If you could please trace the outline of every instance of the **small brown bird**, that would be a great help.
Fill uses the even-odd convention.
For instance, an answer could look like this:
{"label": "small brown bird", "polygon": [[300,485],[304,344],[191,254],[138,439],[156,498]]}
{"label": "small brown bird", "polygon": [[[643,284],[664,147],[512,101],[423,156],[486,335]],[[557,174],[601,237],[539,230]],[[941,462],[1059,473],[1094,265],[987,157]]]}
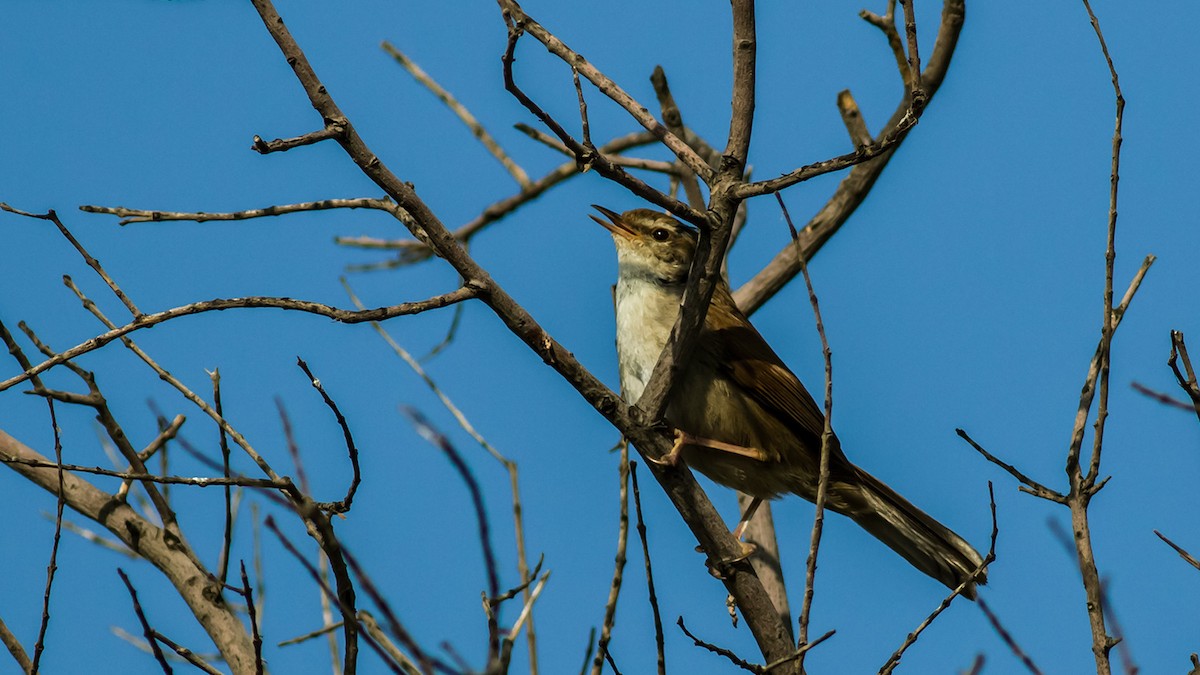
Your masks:
{"label": "small brown bird", "polygon": [[[681,375],[665,416],[678,430],[675,447],[663,463],[682,461],[718,483],[741,491],[755,498],[734,533],[739,539],[759,502],[792,492],[810,501],[816,501],[824,417],[814,400],[735,304],[726,281],[719,280],[694,352]],[[590,216],[613,234],[618,256],[619,271],[615,294],[618,358],[623,396],[631,403],[638,402],[678,315],[697,240],[697,231],[667,215],[640,208],[620,214],[593,204],[609,221]],[[826,507],[847,516],[925,573],[952,589],[971,578],[983,559],[969,543],[848,460],[835,437],[832,444]],[[987,583],[982,573],[963,593],[974,599],[976,583]]]}

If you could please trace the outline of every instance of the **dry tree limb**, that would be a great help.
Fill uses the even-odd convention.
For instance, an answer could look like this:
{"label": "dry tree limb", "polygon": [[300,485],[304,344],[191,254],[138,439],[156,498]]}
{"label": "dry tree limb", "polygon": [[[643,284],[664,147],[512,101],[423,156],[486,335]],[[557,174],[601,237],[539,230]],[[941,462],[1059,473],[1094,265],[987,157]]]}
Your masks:
{"label": "dry tree limb", "polygon": [[1043,675],[1041,671],[1028,654],[1024,652],[1008,630],[1003,626],[998,617],[982,597],[976,597],[976,604],[985,615],[991,625],[1007,646],[1032,675]]}
{"label": "dry tree limb", "polygon": [[3,643],[16,662],[22,673],[27,673],[32,672],[32,662],[18,639],[8,628],[4,621],[0,617],[0,643]]}
{"label": "dry tree limb", "polygon": [[198,669],[210,675],[222,675],[220,671],[207,662],[193,651],[175,642],[157,630],[152,629],[153,639],[157,642],[165,645],[181,658]]}
{"label": "dry tree limb", "polygon": [[[329,556],[338,562],[334,570],[337,591],[329,587],[318,571],[300,552],[287,536],[278,528],[272,516],[267,516],[263,523],[278,539],[288,553],[298,560],[321,590],[339,607],[343,617],[342,625],[345,647],[345,655],[343,669],[344,675],[355,675],[357,666],[359,627],[356,617],[356,594],[348,576],[346,565],[345,551],[337,543],[337,557]],[[399,667],[373,638],[367,634],[366,643],[372,647],[393,672],[400,673]],[[328,553],[326,546],[331,542],[327,539],[319,538],[317,543]]]}
{"label": "dry tree limb", "polygon": [[[686,140],[688,136],[679,108],[670,90],[667,78],[662,67],[658,65],[654,70],[650,79],[659,102],[663,121],[669,131],[677,137]],[[704,208],[704,198],[695,172],[680,161],[679,179],[690,205],[698,210]]]}
{"label": "dry tree limb", "polygon": [[598,70],[580,54],[571,49],[531,17],[514,0],[499,0],[499,4],[508,20],[512,22],[514,32],[527,33],[543,44],[548,50],[576,69],[599,90],[623,108],[640,124],[657,138],[694,172],[708,183],[713,176],[713,171],[696,152],[681,139],[673,134],[644,107],[614,82]]}
{"label": "dry tree limb", "polygon": [[[806,264],[802,264],[801,271],[814,317],[815,325],[821,343],[824,363],[824,427],[822,433],[818,476],[813,523],[811,531],[809,551],[806,564],[805,588],[800,612],[798,646],[807,645],[811,606],[813,597],[818,555],[823,528],[824,511],[827,497],[830,467],[830,456],[834,435],[832,428],[832,355],[826,334],[817,297]],[[781,195],[777,192],[775,196],[785,218],[793,243],[799,248],[799,240],[797,232]],[[803,655],[796,661],[803,671]]]}
{"label": "dry tree limb", "polygon": [[[1170,334],[1172,347],[1168,363],[1174,374],[1180,387],[1186,392],[1191,399],[1198,418],[1200,418],[1200,386],[1197,382],[1197,377],[1188,354],[1183,333],[1173,329]],[[1178,360],[1182,360],[1184,369],[1181,373],[1178,365]]]}
{"label": "dry tree limb", "polygon": [[50,618],[49,608],[53,583],[57,569],[57,557],[61,536],[65,498],[64,471],[62,467],[62,440],[53,402],[49,397],[47,401],[54,442],[55,461],[59,466],[55,468],[57,475],[57,494],[52,545],[47,568],[47,576],[43,594],[42,615],[35,644],[31,668],[31,673],[37,673],[40,659],[44,651],[46,634]]}
{"label": "dry tree limb", "polygon": [[381,44],[381,48],[391,56],[419,83],[430,91],[458,117],[470,130],[473,136],[502,164],[523,190],[530,189],[530,179],[524,170],[515,162],[508,155],[469,110],[414,62],[386,39]]}
{"label": "dry tree limb", "polygon": [[958,586],[941,602],[937,608],[911,632],[907,636],[901,645],[889,658],[879,672],[879,675],[889,675],[899,666],[905,651],[915,643],[923,631],[930,626],[971,583],[982,573],[986,572],[991,563],[996,559],[995,550],[998,534],[998,527],[993,485],[989,480],[988,486],[990,510],[992,519],[992,527],[988,552],[981,563],[970,577]]}
{"label": "dry tree limb", "polygon": [[263,675],[262,642],[262,637],[258,627],[253,590],[250,585],[244,561],[240,561],[240,572],[242,583],[242,594],[246,602],[247,614],[254,651],[256,675]]}
{"label": "dry tree limb", "polygon": [[246,308],[271,308],[303,312],[327,317],[343,323],[356,323],[384,320],[439,308],[477,297],[482,289],[468,283],[455,291],[424,300],[359,311],[347,310],[319,303],[289,298],[258,296],[221,299],[192,303],[151,314],[144,314],[134,321],[119,327],[115,326],[108,331],[66,350],[0,383],[1,392],[48,370],[124,337],[136,331],[151,327],[180,317],[215,311]]}
{"label": "dry tree limb", "polygon": [[647,537],[647,529],[643,519],[639,488],[636,471],[637,467],[637,462],[629,462],[637,523],[636,527],[643,552],[648,592],[648,601],[651,606],[655,631],[655,636],[657,659],[657,675],[665,675],[666,671],[665,660],[664,635],[659,607],[654,583],[652,566]]}
{"label": "dry tree limb", "polygon": [[[809,260],[840,228],[866,197],[894,153],[896,144],[870,160],[854,166],[825,204],[800,232],[804,260]],[[734,294],[740,308],[750,315],[799,274],[799,258],[792,243],[788,241],[770,262]],[[921,76],[927,105],[934,97],[946,75],[964,22],[965,0],[945,0],[935,47]],[[895,112],[876,137],[882,143],[904,120],[909,108],[907,97],[899,103]],[[908,136],[901,136],[897,139],[901,142]]]}
{"label": "dry tree limb", "polygon": [[608,658],[608,648],[614,624],[617,605],[623,581],[623,573],[627,558],[626,554],[628,538],[629,485],[631,468],[627,443],[622,443],[619,467],[619,515],[616,552],[614,556],[614,569],[608,597],[604,609],[604,615],[597,647],[596,655],[592,663],[591,675],[600,675],[605,658]]}
{"label": "dry tree limb", "polygon": [[[437,254],[451,264],[466,282],[479,288],[478,295],[519,338],[570,383],[595,408],[644,451],[657,455],[665,453],[671,443],[665,435],[635,416],[620,398],[584,369],[574,357],[558,343],[471,258],[426,204],[371,151],[322,85],[305,56],[268,0],[253,0],[257,11],[299,80],[314,107],[327,126],[336,124],[345,129],[335,138],[359,169],[411,216]],[[688,471],[655,474],[685,521],[709,555],[732,558],[739,548],[720,517]],[[724,584],[734,594],[753,633],[772,659],[790,654],[792,645],[760,584],[747,567],[732,570]],[[732,210],[731,204],[719,205],[726,218]]]}
{"label": "dry tree limb", "polygon": [[[498,567],[491,541],[490,524],[483,501],[482,490],[469,467],[455,447],[441,432],[437,430],[421,412],[410,406],[402,406],[401,411],[410,421],[419,435],[444,453],[467,486],[475,513],[480,541],[484,557],[487,581],[486,599],[500,596]],[[485,608],[487,614],[489,637],[488,664],[496,662],[499,657],[499,626],[496,614],[485,601]]]}
{"label": "dry tree limb", "polygon": [[[506,217],[525,204],[537,198],[553,187],[579,174],[577,164],[572,160],[557,167],[531,184],[530,188],[500,200],[484,208],[478,216],[453,231],[453,237],[464,244],[488,226]],[[421,241],[409,239],[397,240],[384,240],[367,237],[335,237],[335,243],[353,247],[387,249],[399,249],[403,253],[397,258],[384,264],[352,266],[349,271],[364,271],[368,269],[397,267],[426,260],[436,253],[433,248]],[[616,164],[623,160],[617,153],[654,142],[653,136],[643,131],[619,137],[596,149]]]}
{"label": "dry tree limb", "polygon": [[118,224],[122,226],[135,223],[178,221],[207,222],[214,221],[232,221],[279,216],[293,213],[339,209],[357,209],[361,208],[386,211],[391,212],[396,206],[387,199],[369,198],[353,198],[351,199],[329,199],[311,202],[270,206],[240,211],[219,213],[201,212],[178,212],[89,205],[79,206],[80,210],[89,213],[114,215],[120,218]]}
{"label": "dry tree limb", "polygon": [[323,401],[333,414],[343,434],[352,470],[352,477],[345,496],[340,500],[332,502],[322,502],[315,504],[318,509],[329,513],[347,513],[351,508],[353,499],[361,482],[361,474],[358,456],[358,449],[355,444],[347,422],[337,405],[327,393],[319,379],[314,376],[304,359],[297,357],[297,364],[309,379],[311,385],[321,396]]}
{"label": "dry tree limb", "polygon": [[[422,379],[464,431],[490,455],[504,467],[509,477],[517,558],[518,573],[524,583],[525,603],[531,603],[531,592],[528,587],[537,573],[530,573],[525,536],[523,510],[519,485],[518,463],[504,455],[477,430],[462,411],[437,384],[420,363],[387,332],[379,322],[372,322],[373,328],[401,359]],[[527,619],[528,627],[526,632],[532,673],[537,674],[537,644],[534,618],[531,613]],[[347,281],[343,278],[342,283],[352,303],[361,310],[364,306]]]}
{"label": "dry tree limb", "polygon": [[221,477],[196,477],[163,475],[110,470],[95,466],[85,466],[24,457],[0,457],[0,463],[25,466],[34,468],[61,469],[68,472],[85,473],[122,478],[123,480],[168,485],[185,485],[198,487],[223,486],[234,486],[269,489],[286,489],[292,484],[286,479],[260,479],[241,476]]}
{"label": "dry tree limb", "polygon": [[[525,34],[525,25],[511,14],[507,5],[515,8],[515,3],[504,0],[499,1],[505,7],[505,17],[508,28],[508,38],[506,50],[502,59],[505,87],[525,108],[550,129],[572,153],[581,171],[583,167],[593,168],[601,175],[624,186],[633,193],[652,203],[656,204],[693,224],[700,225],[706,222],[703,214],[683,203],[657,190],[636,177],[629,174],[590,144],[583,144],[574,138],[517,85],[513,70],[516,46],[521,36]],[[579,56],[566,62],[585,73],[598,73]],[[668,136],[675,138],[661,125],[642,108],[643,114],[649,118],[654,126]],[[680,141],[675,139],[697,162],[701,161],[694,151]],[[712,174],[711,170],[705,165],[706,174]],[[542,28],[538,34],[549,35]],[[605,87],[597,85],[605,94]],[[562,45],[555,38],[555,44]],[[686,160],[690,167],[693,162]],[[656,129],[648,129],[654,134]]]}
{"label": "dry tree limb", "polygon": [[[155,637],[155,632],[151,627],[145,615],[138,598],[137,593],[124,570],[118,567],[117,572],[128,590],[137,617],[143,629],[143,633],[156,660],[167,675],[173,672]],[[261,670],[257,670],[258,674],[261,675]]]}
{"label": "dry tree limb", "polygon": [[1157,530],[1153,530],[1154,534],[1160,538],[1165,543],[1178,553],[1187,563],[1200,570],[1200,561]]}

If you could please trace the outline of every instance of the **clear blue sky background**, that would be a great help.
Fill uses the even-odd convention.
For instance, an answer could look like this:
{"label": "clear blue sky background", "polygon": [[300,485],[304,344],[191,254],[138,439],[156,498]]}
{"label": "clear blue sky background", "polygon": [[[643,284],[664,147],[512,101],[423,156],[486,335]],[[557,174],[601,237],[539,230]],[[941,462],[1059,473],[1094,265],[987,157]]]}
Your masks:
{"label": "clear blue sky background", "polygon": [[[1000,523],[999,556],[984,594],[1024,649],[1046,672],[1075,673],[1093,669],[1083,596],[1074,563],[1047,525],[1068,523],[1066,510],[1018,492],[1012,479],[977,456],[953,432],[963,426],[989,449],[1053,488],[1064,488],[1063,463],[1080,387],[1099,333],[1113,104],[1108,74],[1080,2],[971,2],[948,81],[867,201],[811,265],[834,355],[837,429],[851,457],[984,549],[989,531],[986,482],[995,481]],[[0,135],[0,199],[32,212],[54,208],[145,311],[216,297],[284,295],[348,306],[338,279],[347,265],[381,258],[332,244],[334,235],[401,236],[398,225],[377,214],[347,211],[236,223],[117,225],[114,218],[76,212],[81,203],[175,210],[225,211],[326,198],[380,196],[332,143],[264,157],[249,150],[252,135],[292,137],[320,123],[249,3],[196,0],[51,3],[9,0],[0,32],[6,132]],[[459,430],[430,393],[370,328],[263,309],[187,318],[135,336],[162,364],[198,391],[210,390],[205,369],[221,368],[227,417],[283,472],[291,473],[273,397],[289,409],[319,499],[340,497],[349,475],[339,430],[293,361],[303,355],[346,413],[362,452],[364,483],[341,533],[423,645],[449,640],[474,666],[482,665],[486,631],[478,600],[485,579],[467,492],[443,455],[417,437],[396,406],[416,405],[454,439],[483,483],[506,587],[516,582],[506,474]],[[1127,96],[1116,278],[1119,296],[1145,254],[1159,256],[1116,338],[1104,471],[1114,477],[1092,506],[1095,551],[1131,651],[1144,673],[1182,672],[1196,645],[1198,574],[1151,534],[1156,527],[1196,553],[1200,428],[1194,416],[1135,394],[1131,381],[1177,394],[1165,362],[1170,328],[1185,330],[1200,356],[1194,162],[1200,54],[1186,1],[1142,5],[1101,0],[1096,5]],[[374,150],[452,226],[517,188],[458,122],[378,48],[390,39],[463,100],[534,177],[561,160],[510,127],[532,119],[503,89],[500,66],[505,34],[494,3],[282,2],[280,10],[326,84]],[[428,364],[431,373],[492,443],[520,463],[529,548],[554,573],[536,609],[544,673],[575,672],[590,628],[601,621],[616,540],[617,433],[479,305],[470,305],[452,349]],[[856,17],[857,3],[761,3],[759,10],[759,98],[751,160],[761,178],[850,149],[833,101],[837,90],[851,87],[873,131],[891,114],[901,87],[883,36]],[[585,215],[592,201],[620,210],[642,204],[588,173],[494,226],[473,243],[478,260],[590,369],[615,386],[610,294],[615,268],[610,241]],[[721,148],[729,120],[728,8],[657,2],[559,3],[529,0],[526,9],[652,108],[648,74],[662,63],[687,121]],[[874,673],[944,592],[845,519],[826,524],[812,631],[838,630],[809,660],[812,672]],[[203,653],[210,645],[154,568],[64,535],[44,671],[158,673],[152,660],[109,632],[112,626],[139,632],[115,566],[127,568],[157,629]],[[103,330],[59,282],[68,273],[119,321],[122,309],[50,225],[2,213],[0,220],[0,318],[30,322],[51,345],[64,349]],[[673,672],[711,672],[728,665],[692,646],[672,625],[680,614],[700,636],[754,658],[748,630],[728,626],[722,587],[708,576],[686,528],[645,472],[643,496]],[[0,469],[0,614],[31,650],[38,623],[54,502],[47,494]],[[146,400],[190,418],[183,435],[216,457],[215,428],[118,344],[86,357],[137,446],[155,434]],[[902,673],[957,673],[982,651],[990,674],[1022,670],[977,608],[958,603],[908,652]],[[317,594],[294,559],[267,541],[265,635],[268,646],[319,626]],[[820,350],[805,294],[793,285],[754,317],[757,325],[810,389],[821,388]],[[651,672],[654,644],[638,549],[633,545],[611,650],[625,673]],[[455,287],[448,267],[430,262],[400,271],[350,275],[355,289],[372,306],[418,299]],[[576,129],[570,72],[530,39],[519,48],[518,78],[544,106]],[[787,232],[771,200],[760,200],[730,265],[734,284],[744,281],[786,242]],[[215,565],[222,515],[219,491],[172,489],[194,547]],[[44,402],[11,391],[0,395],[0,428],[47,454],[53,449]],[[795,497],[776,504],[785,566],[798,602],[812,508]],[[67,459],[106,465],[89,411],[58,407]],[[442,339],[452,314],[444,311],[388,323],[395,339],[420,354]],[[324,642],[267,650],[273,672],[324,672]],[[596,140],[635,130],[629,118],[588,89]],[[806,219],[837,184],[834,176],[788,190],[791,212]],[[927,56],[940,6],[919,2]],[[719,487],[710,493],[731,521],[737,517],[732,493]],[[248,513],[242,513],[236,556],[251,556]],[[203,474],[198,464],[179,460],[178,473]],[[79,388],[59,373],[51,384]],[[364,655],[365,673],[383,668]]]}

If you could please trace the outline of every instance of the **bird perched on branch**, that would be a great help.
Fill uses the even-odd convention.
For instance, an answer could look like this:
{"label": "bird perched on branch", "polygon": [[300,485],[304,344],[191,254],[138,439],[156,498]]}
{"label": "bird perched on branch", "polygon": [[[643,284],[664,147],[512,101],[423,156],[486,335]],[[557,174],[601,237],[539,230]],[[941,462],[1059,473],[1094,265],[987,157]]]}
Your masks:
{"label": "bird perched on branch", "polygon": [[[681,461],[719,483],[754,497],[733,534],[740,539],[755,509],[764,500],[792,493],[814,502],[818,488],[824,416],[811,396],[735,304],[727,283],[719,279],[694,351],[681,373],[665,413],[667,421],[677,429],[674,449],[657,462],[671,464]],[[640,398],[678,315],[697,240],[697,231],[667,215],[642,208],[620,213],[594,205],[608,220],[590,216],[612,234],[617,250],[619,271],[615,294],[618,356],[623,396],[632,404]],[[847,516],[910,562],[914,567],[951,588],[969,581],[963,594],[973,599],[976,583],[986,583],[981,556],[970,544],[871,475],[848,461],[835,436],[831,439],[826,507]]]}

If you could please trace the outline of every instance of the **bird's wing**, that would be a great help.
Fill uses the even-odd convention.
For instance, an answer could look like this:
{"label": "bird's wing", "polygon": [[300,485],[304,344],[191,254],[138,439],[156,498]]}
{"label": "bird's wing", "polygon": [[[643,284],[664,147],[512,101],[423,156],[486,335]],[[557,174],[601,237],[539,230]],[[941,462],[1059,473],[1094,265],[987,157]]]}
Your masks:
{"label": "bird's wing", "polygon": [[[709,309],[706,327],[713,331],[721,347],[722,355],[718,366],[759,404],[778,415],[795,433],[816,438],[817,446],[824,427],[824,418],[820,408],[798,379],[786,366],[765,340],[733,304],[732,298],[728,296],[728,302],[714,302]],[[716,292],[728,294],[728,289],[719,288]]]}

